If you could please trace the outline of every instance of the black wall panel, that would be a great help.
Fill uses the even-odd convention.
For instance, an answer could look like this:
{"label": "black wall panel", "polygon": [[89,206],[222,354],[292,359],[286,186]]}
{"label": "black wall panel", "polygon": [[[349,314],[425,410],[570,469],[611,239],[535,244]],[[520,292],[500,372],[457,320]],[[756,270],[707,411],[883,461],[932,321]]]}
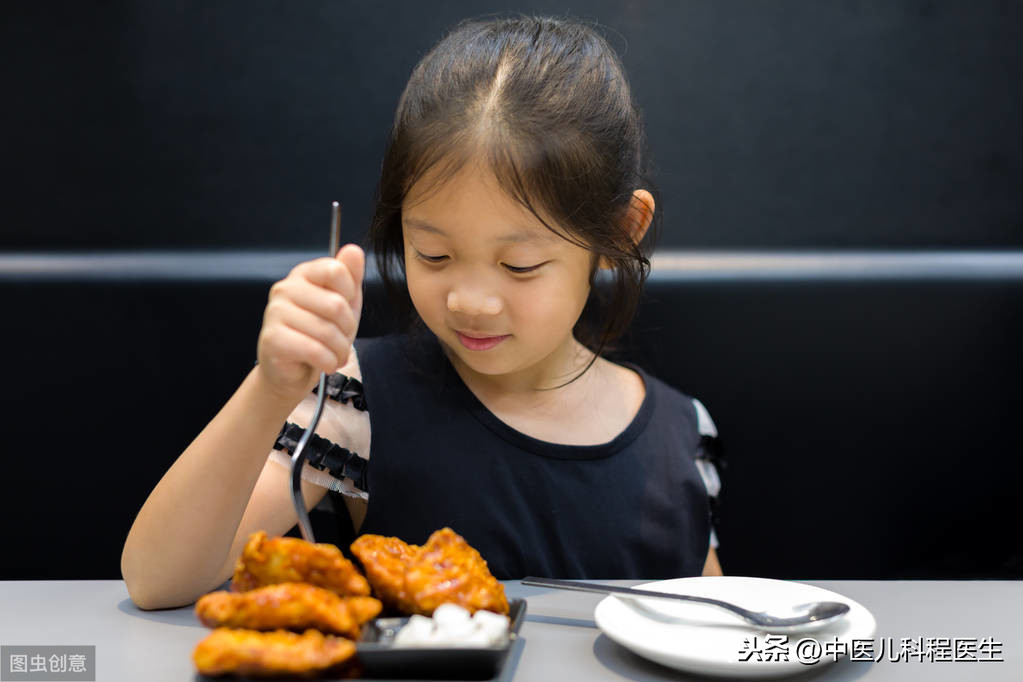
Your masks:
{"label": "black wall panel", "polygon": [[1023,95],[1023,5],[1005,1],[778,2],[730,1],[401,2],[221,0],[215,2],[20,2],[0,8],[0,74],[5,85],[0,130],[4,164],[0,249],[321,248],[331,199],[344,202],[348,238],[363,236],[392,110],[413,64],[458,19],[511,9],[595,19],[624,58],[645,116],[665,224],[663,244],[676,247],[1002,247],[1023,245]]}

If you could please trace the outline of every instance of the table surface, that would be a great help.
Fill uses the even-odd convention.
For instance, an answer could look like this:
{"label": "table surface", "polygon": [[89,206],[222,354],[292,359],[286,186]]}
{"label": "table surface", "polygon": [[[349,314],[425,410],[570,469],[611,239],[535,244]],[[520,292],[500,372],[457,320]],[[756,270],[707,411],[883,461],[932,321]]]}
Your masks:
{"label": "table surface", "polygon": [[[196,681],[190,652],[207,631],[198,622],[191,607],[151,612],[137,609],[129,599],[123,581],[0,581],[0,645],[96,645],[97,680]],[[1023,680],[1023,623],[1013,606],[1023,603],[1023,581],[803,581],[837,592],[863,604],[877,619],[875,640],[926,637],[992,638],[1001,645],[1001,662],[841,661],[821,667],[808,667],[798,680]],[[601,595],[547,590],[506,582],[507,596],[527,598],[529,614],[499,679],[520,681],[577,680],[682,680],[701,679],[645,661],[603,636],[592,619]]]}

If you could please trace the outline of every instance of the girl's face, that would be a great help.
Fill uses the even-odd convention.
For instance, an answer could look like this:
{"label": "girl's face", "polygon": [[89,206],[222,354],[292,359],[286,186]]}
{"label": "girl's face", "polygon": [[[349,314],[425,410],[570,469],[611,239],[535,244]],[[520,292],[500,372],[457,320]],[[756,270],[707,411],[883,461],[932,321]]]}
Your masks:
{"label": "girl's face", "polygon": [[[519,379],[536,387],[562,384],[579,365],[572,362],[581,347],[571,334],[590,293],[589,278],[594,261],[592,253],[552,233],[524,207],[505,194],[490,171],[471,164],[424,196],[413,187],[402,211],[406,279],[411,299],[423,321],[449,350],[452,361],[460,370],[495,378]],[[429,186],[430,176],[419,184]]]}

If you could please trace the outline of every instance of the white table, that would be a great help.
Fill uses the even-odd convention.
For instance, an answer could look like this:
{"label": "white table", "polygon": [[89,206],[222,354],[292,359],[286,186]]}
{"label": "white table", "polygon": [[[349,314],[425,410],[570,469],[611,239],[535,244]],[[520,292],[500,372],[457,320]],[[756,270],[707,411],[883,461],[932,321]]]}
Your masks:
{"label": "white table", "polygon": [[[207,630],[199,624],[191,608],[149,612],[138,610],[128,598],[123,581],[0,581],[0,645],[96,645],[97,681],[147,680],[152,682],[196,680],[190,653]],[[1023,602],[1023,582],[1005,581],[806,581],[850,597],[867,607],[877,619],[877,638],[930,637],[993,638],[1001,644],[1001,662],[857,662],[846,660],[818,669],[809,669],[799,680],[1023,680],[1023,622],[1015,608]],[[684,680],[693,678],[648,662],[628,652],[601,634],[593,622],[593,611],[601,595],[543,590],[506,582],[509,597],[526,597],[528,604],[527,619],[500,679],[521,681],[630,680]]]}

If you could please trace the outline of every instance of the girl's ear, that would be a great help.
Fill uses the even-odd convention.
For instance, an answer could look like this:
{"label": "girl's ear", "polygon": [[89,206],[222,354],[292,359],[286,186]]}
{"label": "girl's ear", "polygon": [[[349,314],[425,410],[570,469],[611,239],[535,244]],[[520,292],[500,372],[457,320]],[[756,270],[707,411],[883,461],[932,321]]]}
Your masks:
{"label": "girl's ear", "polygon": [[655,208],[654,198],[648,190],[638,189],[634,191],[626,217],[624,227],[637,245],[643,239],[652,221]]}
{"label": "girl's ear", "polygon": [[[651,224],[655,208],[655,202],[651,193],[643,189],[636,189],[633,194],[623,222],[623,227],[637,245],[642,240]],[[605,258],[601,258],[599,264],[600,269],[610,269],[610,264]]]}

